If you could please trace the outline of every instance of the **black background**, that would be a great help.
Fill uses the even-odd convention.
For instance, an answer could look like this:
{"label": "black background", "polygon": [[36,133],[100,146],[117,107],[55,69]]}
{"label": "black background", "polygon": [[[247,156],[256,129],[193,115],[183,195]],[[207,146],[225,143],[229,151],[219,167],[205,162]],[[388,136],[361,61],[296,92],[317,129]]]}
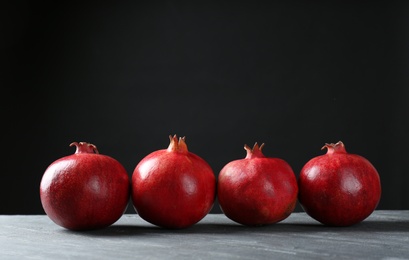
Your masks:
{"label": "black background", "polygon": [[[39,198],[39,184],[46,167],[58,158],[75,153],[69,144],[75,140],[94,143],[101,153],[115,158],[125,166],[130,176],[137,163],[150,152],[168,147],[168,135],[186,136],[189,150],[209,162],[216,175],[227,162],[245,157],[244,144],[265,143],[264,152],[266,156],[283,158],[292,166],[296,176],[307,160],[326,152],[319,149],[326,143],[343,141],[348,152],[363,155],[377,168],[381,178],[383,193],[378,209],[409,209],[408,124],[409,5],[403,2],[391,1],[159,1],[76,2],[16,1],[0,8],[1,30],[1,63],[3,153],[0,182],[1,214],[44,214]],[[217,203],[211,212],[220,212]]]}

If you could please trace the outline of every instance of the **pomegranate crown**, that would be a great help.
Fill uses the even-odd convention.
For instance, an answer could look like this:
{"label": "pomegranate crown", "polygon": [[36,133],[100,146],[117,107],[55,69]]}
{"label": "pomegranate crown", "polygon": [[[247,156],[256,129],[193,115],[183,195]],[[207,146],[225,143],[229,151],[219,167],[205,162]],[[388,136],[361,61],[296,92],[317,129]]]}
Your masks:
{"label": "pomegranate crown", "polygon": [[259,158],[263,158],[265,157],[261,150],[264,146],[265,144],[263,143],[259,146],[257,142],[256,142],[253,147],[254,148],[250,148],[246,143],[244,146],[244,148],[247,152],[245,159]]}
{"label": "pomegranate crown", "polygon": [[340,153],[346,153],[345,145],[344,145],[342,141],[338,141],[338,142],[334,144],[335,143],[326,143],[320,150],[327,149],[327,154]]}
{"label": "pomegranate crown", "polygon": [[72,142],[69,147],[76,146],[76,149],[75,154],[86,153],[92,153],[99,154],[99,152],[96,146],[93,144],[86,142]]}
{"label": "pomegranate crown", "polygon": [[178,138],[176,134],[173,136],[169,135],[170,143],[167,149],[170,152],[176,152],[187,153],[188,151],[187,145],[185,141],[186,138],[184,137],[180,137]]}

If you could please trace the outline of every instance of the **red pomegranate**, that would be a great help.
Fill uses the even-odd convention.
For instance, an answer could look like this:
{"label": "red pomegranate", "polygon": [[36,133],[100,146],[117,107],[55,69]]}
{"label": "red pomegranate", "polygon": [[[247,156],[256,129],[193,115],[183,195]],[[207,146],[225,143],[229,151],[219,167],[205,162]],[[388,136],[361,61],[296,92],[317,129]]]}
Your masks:
{"label": "red pomegranate", "polygon": [[217,194],[220,207],[223,212],[227,217],[236,222],[244,225],[253,226],[272,224],[283,220],[289,216],[293,211],[296,205],[298,188],[296,178],[292,169],[287,162],[279,158],[271,158],[264,156],[261,150],[264,144],[259,147],[256,142],[252,149],[245,144],[244,148],[247,152],[246,158],[232,161],[225,165],[220,172],[218,178]]}
{"label": "red pomegranate", "polygon": [[58,159],[48,166],[41,180],[40,187],[40,195],[42,206],[49,218],[57,224],[65,228],[73,230],[80,230],[104,228],[116,222],[122,215],[126,209],[130,198],[130,182],[129,177],[125,169],[117,160],[105,155],[99,154],[96,146],[92,144],[84,142],[74,142],[69,146],[76,146],[76,150],[75,154]]}
{"label": "red pomegranate", "polygon": [[381,186],[379,174],[373,165],[366,159],[359,155],[347,153],[344,145],[341,141],[335,144],[326,144],[322,149],[327,149],[327,153],[312,159],[305,164],[302,169],[298,180],[299,190],[299,202],[307,214],[316,220],[326,225],[335,226],[349,226],[361,222],[373,212],[379,203],[381,195]]}
{"label": "red pomegranate", "polygon": [[155,225],[162,227],[175,229],[188,227],[198,222],[208,214],[213,206],[215,197],[216,180],[213,171],[210,166],[205,160],[193,153],[189,152],[184,137],[179,139],[175,136],[169,136],[171,145],[166,149],[158,150],[151,153],[141,160],[137,165],[132,176],[132,201],[135,209],[142,219]]}

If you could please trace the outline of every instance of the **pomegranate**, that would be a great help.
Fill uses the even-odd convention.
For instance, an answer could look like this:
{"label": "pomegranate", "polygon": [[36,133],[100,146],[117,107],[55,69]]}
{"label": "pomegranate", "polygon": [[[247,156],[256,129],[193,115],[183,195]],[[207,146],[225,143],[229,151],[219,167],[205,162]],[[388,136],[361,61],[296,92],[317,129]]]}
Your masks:
{"label": "pomegranate", "polygon": [[42,206],[49,218],[57,224],[65,228],[72,230],[80,230],[104,228],[112,224],[118,220],[126,210],[130,196],[130,182],[129,177],[125,169],[117,160],[105,155],[99,154],[96,146],[92,144],[84,142],[73,142],[69,146],[76,146],[76,150],[75,154],[63,157],[55,161],[48,166],[41,180],[40,187],[40,195]]}
{"label": "pomegranate", "polygon": [[219,174],[218,179],[217,194],[220,208],[228,218],[238,223],[249,226],[258,226],[262,225],[273,224],[283,220],[291,214],[296,206],[298,189],[296,177],[290,165],[285,161],[279,158],[270,158],[265,156],[261,151],[264,145],[259,146],[256,142],[252,149],[245,144],[244,148],[247,152],[246,157],[242,159],[231,161],[222,168]]}
{"label": "pomegranate", "polygon": [[168,148],[152,152],[140,161],[135,168],[132,177],[132,201],[135,209],[141,218],[152,224],[165,228],[176,229],[188,227],[198,222],[208,214],[212,208],[215,200],[216,179],[210,166],[205,160],[193,153],[189,152],[184,137],[179,139],[175,136],[169,136],[170,144]]}
{"label": "pomegranate", "polygon": [[327,149],[327,154],[313,158],[305,164],[301,170],[298,181],[299,187],[299,201],[302,207],[309,216],[326,225],[335,226],[349,226],[360,222],[369,216],[375,209],[380,201],[381,193],[381,186],[379,174],[373,165],[365,158],[359,155],[347,153],[344,145],[341,141],[335,144],[325,144],[322,149]]}

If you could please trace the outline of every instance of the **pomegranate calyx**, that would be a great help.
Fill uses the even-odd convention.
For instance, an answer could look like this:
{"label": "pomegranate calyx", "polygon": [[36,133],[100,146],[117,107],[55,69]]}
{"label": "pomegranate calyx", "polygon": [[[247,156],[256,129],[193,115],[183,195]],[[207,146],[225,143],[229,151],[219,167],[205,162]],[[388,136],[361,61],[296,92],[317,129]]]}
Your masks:
{"label": "pomegranate calyx", "polygon": [[259,146],[257,142],[256,142],[253,147],[254,148],[250,148],[246,143],[244,146],[244,148],[247,152],[245,159],[262,158],[264,158],[265,157],[261,150],[264,146],[264,143],[263,143]]}
{"label": "pomegranate calyx", "polygon": [[86,153],[90,153],[99,154],[99,152],[96,146],[90,143],[84,142],[72,142],[69,147],[76,146],[76,149],[75,154]]}
{"label": "pomegranate calyx", "polygon": [[336,143],[329,143],[331,144],[326,143],[320,150],[327,149],[327,154],[340,153],[347,153],[344,145],[342,141],[340,141]]}
{"label": "pomegranate calyx", "polygon": [[180,137],[178,138],[176,134],[173,136],[169,135],[170,143],[167,149],[170,152],[174,152],[187,153],[188,151],[187,145],[185,141],[185,137]]}

